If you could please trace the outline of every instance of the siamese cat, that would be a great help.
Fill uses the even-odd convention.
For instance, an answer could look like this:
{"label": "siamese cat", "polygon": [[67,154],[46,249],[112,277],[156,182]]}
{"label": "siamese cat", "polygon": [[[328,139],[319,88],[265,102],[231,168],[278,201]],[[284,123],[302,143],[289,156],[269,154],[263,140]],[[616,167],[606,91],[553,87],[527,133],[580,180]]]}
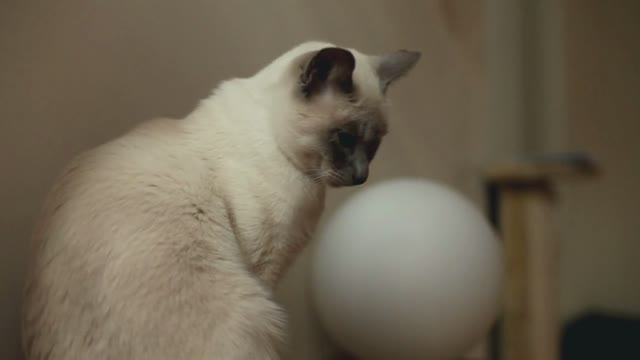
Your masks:
{"label": "siamese cat", "polygon": [[375,56],[321,42],[308,42],[289,50],[253,76],[224,82],[188,116],[180,120],[156,119],[142,124],[120,137],[76,157],[62,173],[50,193],[34,235],[25,290],[23,321],[23,347],[29,360],[225,359],[230,360],[280,359],[285,341],[285,315],[273,298],[273,289],[295,256],[311,238],[323,208],[326,188],[363,184],[367,180],[369,166],[387,130],[385,95],[391,83],[408,72],[417,62],[421,54],[404,50]]}

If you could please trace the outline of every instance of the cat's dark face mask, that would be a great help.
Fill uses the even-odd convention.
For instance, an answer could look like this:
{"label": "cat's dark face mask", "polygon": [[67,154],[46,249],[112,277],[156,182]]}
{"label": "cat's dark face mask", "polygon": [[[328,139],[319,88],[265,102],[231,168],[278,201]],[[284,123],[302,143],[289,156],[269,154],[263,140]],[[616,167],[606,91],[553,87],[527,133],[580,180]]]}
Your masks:
{"label": "cat's dark face mask", "polygon": [[328,181],[329,185],[335,187],[361,185],[368,179],[370,164],[376,153],[381,142],[382,132],[378,130],[374,130],[375,122],[355,122],[339,129],[333,129],[329,136],[329,160],[332,171],[332,176],[330,176]]}

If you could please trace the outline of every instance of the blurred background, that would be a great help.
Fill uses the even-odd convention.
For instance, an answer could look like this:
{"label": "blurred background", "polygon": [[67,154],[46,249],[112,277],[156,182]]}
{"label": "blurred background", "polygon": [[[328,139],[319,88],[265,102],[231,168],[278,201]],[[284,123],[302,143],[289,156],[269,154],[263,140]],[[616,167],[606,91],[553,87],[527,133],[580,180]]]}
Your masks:
{"label": "blurred background", "polygon": [[[482,173],[495,163],[548,152],[583,151],[593,158],[601,170],[597,177],[579,181],[564,181],[557,184],[557,198],[552,215],[559,248],[558,311],[563,324],[594,310],[630,316],[640,314],[640,189],[640,0],[451,0],[253,1],[179,1],[161,0],[63,1],[3,0],[0,4],[0,359],[20,359],[19,314],[26,244],[37,211],[58,170],[75,154],[115,137],[141,121],[158,116],[183,117],[224,78],[248,76],[297,43],[311,39],[326,40],[373,54],[403,48],[422,50],[423,59],[412,73],[391,90],[391,132],[373,166],[372,182],[403,175],[416,175],[447,183],[473,200],[481,208],[486,208]],[[282,284],[277,295],[290,313],[292,342],[290,359],[328,359],[336,351],[319,329],[309,307],[305,282],[307,257],[303,254]],[[332,191],[327,211],[331,212],[350,191]]]}

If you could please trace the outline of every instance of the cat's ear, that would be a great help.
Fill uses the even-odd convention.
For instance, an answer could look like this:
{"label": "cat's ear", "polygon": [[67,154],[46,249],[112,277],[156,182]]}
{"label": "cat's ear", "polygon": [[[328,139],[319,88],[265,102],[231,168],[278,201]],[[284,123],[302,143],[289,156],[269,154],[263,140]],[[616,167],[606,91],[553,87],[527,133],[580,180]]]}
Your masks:
{"label": "cat's ear", "polygon": [[400,50],[398,51],[378,56],[375,59],[374,64],[380,83],[381,88],[383,93],[386,93],[389,85],[409,72],[419,60],[421,56],[420,52],[404,50]]}
{"label": "cat's ear", "polygon": [[312,54],[302,70],[300,77],[300,84],[302,93],[308,98],[330,87],[349,95],[353,90],[353,83],[352,74],[355,67],[355,59],[353,55],[350,51],[341,48],[333,47],[328,47],[320,50]]}

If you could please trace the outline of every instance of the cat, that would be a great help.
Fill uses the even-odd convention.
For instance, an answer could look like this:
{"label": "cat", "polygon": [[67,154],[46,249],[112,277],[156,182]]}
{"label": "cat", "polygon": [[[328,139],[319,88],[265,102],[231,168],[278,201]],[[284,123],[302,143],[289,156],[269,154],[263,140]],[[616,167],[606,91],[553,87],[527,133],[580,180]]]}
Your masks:
{"label": "cat", "polygon": [[22,325],[24,351],[29,360],[88,359],[190,359],[281,359],[286,341],[284,311],[273,301],[273,289],[293,259],[311,238],[324,206],[326,188],[359,185],[367,180],[369,166],[387,130],[385,95],[390,84],[407,73],[418,61],[420,53],[402,50],[375,56],[323,42],[305,42],[293,48],[250,77],[224,81],[183,120],[157,119],[144,122],[120,137],[81,154],[68,165],[51,190],[34,234],[25,289]]}

